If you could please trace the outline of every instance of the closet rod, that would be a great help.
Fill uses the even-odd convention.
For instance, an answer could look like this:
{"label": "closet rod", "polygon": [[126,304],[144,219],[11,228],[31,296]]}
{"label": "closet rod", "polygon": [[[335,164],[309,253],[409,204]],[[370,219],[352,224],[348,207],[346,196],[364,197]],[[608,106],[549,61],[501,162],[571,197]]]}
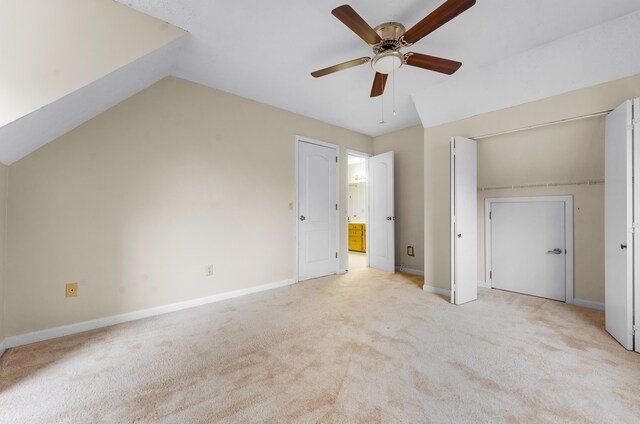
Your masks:
{"label": "closet rod", "polygon": [[551,187],[571,186],[580,185],[597,185],[606,183],[604,179],[597,179],[593,180],[587,180],[575,181],[561,182],[539,183],[522,184],[514,185],[503,186],[485,187],[478,187],[477,191],[503,190],[524,189],[530,188]]}
{"label": "closet rod", "polygon": [[603,111],[586,115],[554,121],[546,123],[538,124],[521,128],[510,130],[472,137],[470,138],[474,140],[479,140],[491,137],[514,133],[532,129],[534,129],[564,123],[585,119],[592,118],[604,115],[610,113],[613,109]]}

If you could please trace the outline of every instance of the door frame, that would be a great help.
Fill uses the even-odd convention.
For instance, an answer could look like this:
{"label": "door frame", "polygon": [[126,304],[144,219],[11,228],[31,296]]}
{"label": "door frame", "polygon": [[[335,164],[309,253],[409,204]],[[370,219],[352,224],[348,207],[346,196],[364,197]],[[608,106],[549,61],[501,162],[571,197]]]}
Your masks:
{"label": "door frame", "polygon": [[[349,187],[348,156],[358,156],[366,159],[365,164],[365,169],[367,176],[367,189],[365,194],[367,213],[367,222],[369,219],[369,183],[370,185],[369,176],[369,158],[374,155],[371,154],[350,149],[346,149],[346,154],[347,160],[346,166],[347,166],[345,182],[345,187],[347,198],[347,202],[346,213],[343,222],[345,222],[346,229],[347,251],[347,256],[349,251],[349,241],[348,237],[349,233],[348,208],[348,193]],[[366,266],[369,267],[369,236],[367,235],[366,240],[365,252]],[[347,259],[347,266],[346,270],[348,271],[349,267],[349,262]],[[369,229],[367,229],[367,234],[369,233]]]}
{"label": "door frame", "polygon": [[335,169],[335,188],[337,208],[336,212],[335,245],[338,256],[335,260],[335,274],[339,274],[340,257],[341,253],[340,248],[340,233],[339,229],[340,225],[339,213],[341,205],[340,198],[340,185],[339,178],[340,172],[339,167],[340,149],[339,145],[318,140],[303,136],[296,135],[294,139],[295,169],[294,185],[295,189],[295,215],[293,219],[295,220],[295,283],[299,282],[299,250],[300,248],[299,241],[299,165],[298,161],[299,155],[299,143],[304,142],[334,149],[338,160]]}
{"label": "door frame", "polygon": [[491,205],[495,203],[526,202],[530,203],[537,202],[560,201],[564,202],[565,208],[565,245],[567,251],[565,265],[565,303],[570,304],[574,304],[574,249],[573,226],[573,195],[560,195],[556,196],[511,197],[485,198],[484,218],[485,258],[485,280],[487,288],[493,288],[490,276],[490,272],[492,268],[491,256],[491,222],[490,215]]}

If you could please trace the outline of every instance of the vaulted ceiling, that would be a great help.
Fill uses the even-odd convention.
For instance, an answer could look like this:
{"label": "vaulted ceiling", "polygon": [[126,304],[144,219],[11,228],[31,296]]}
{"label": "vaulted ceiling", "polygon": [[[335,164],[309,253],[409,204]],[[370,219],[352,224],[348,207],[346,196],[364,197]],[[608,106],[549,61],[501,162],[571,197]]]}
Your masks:
{"label": "vaulted ceiling", "polygon": [[[606,46],[589,47],[602,37],[605,43],[615,43],[636,20],[624,18],[640,10],[640,0],[479,0],[475,6],[413,46],[409,50],[462,61],[464,66],[453,77],[404,66],[396,72],[395,94],[391,83],[382,98],[369,98],[373,72],[368,64],[316,79],[309,76],[310,71],[363,56],[373,56],[370,48],[330,13],[346,0],[307,1],[291,0],[119,0],[122,5],[106,0],[50,0],[64,5],[64,9],[45,7],[39,0],[4,0],[0,6],[0,44],[4,71],[0,69],[0,120],[0,161],[8,164],[169,73],[176,76],[373,136],[421,123],[431,125],[528,100],[541,93],[548,95],[640,70],[632,53],[626,67],[611,62],[612,72],[602,72],[602,63],[597,77],[584,77],[591,71],[583,65]],[[442,4],[444,0],[352,0],[349,4],[372,26],[389,21],[399,21],[408,28]],[[580,78],[569,82],[566,74],[554,81],[553,69],[566,48],[588,51],[580,57]],[[554,89],[520,96],[514,94],[526,93],[536,70],[543,70],[539,83]],[[499,80],[516,72],[528,75],[519,85],[517,78],[502,87]],[[395,96],[397,115],[390,115]],[[617,18],[623,23],[615,38]],[[487,81],[491,89],[477,92]],[[384,102],[384,124],[380,124]],[[189,33],[183,38],[181,28]]]}

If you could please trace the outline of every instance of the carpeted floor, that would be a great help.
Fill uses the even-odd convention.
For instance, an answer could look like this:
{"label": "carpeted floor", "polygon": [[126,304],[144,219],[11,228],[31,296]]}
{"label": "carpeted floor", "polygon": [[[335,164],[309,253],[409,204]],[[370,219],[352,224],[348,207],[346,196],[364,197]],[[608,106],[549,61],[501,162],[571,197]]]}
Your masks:
{"label": "carpeted floor", "polygon": [[131,323],[9,350],[0,360],[0,423],[119,423],[372,422],[443,423],[524,422],[637,423],[640,416],[640,355],[625,351],[603,331],[603,313],[546,300],[498,291],[481,290],[478,301],[462,306],[451,306],[445,298],[422,291],[420,278],[401,274],[391,275],[365,268],[284,288]]}

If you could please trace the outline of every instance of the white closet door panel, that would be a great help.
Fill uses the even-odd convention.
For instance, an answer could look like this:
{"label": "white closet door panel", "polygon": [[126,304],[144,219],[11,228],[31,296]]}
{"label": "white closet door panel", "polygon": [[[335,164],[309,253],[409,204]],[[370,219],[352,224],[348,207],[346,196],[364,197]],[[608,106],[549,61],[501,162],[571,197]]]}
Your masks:
{"label": "white closet door panel", "polygon": [[627,349],[633,349],[632,321],[633,269],[632,205],[632,132],[631,127],[632,103],[629,101],[620,106],[608,115],[606,119],[605,144],[605,322],[606,330]]}
{"label": "white closet door panel", "polygon": [[477,146],[476,141],[460,137],[454,137],[451,142],[452,182],[451,187],[452,209],[452,287],[452,303],[461,304],[477,299],[477,156]]}

